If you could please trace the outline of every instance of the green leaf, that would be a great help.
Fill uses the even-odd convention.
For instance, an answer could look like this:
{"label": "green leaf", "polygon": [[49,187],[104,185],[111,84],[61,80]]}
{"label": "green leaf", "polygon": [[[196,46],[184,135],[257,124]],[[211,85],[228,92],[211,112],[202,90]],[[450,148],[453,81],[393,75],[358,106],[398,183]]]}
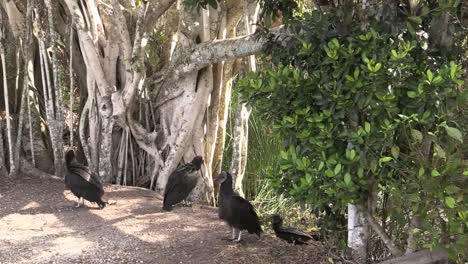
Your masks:
{"label": "green leaf", "polygon": [[421,142],[423,138],[423,137],[422,133],[419,130],[413,129],[412,128],[411,132],[413,139],[417,142]]}
{"label": "green leaf", "polygon": [[424,175],[425,171],[423,167],[421,167],[418,172],[418,174],[420,177]]}
{"label": "green leaf", "polygon": [[454,79],[456,76],[457,67],[455,63],[452,60],[450,63],[450,75],[451,79]]}
{"label": "green leaf", "polygon": [[455,199],[452,197],[450,196],[445,198],[445,203],[448,207],[453,209],[455,207],[456,203]]}
{"label": "green leaf", "polygon": [[431,70],[429,68],[426,73],[427,74],[427,78],[429,82],[432,82],[433,78],[433,74]]}
{"label": "green leaf", "polygon": [[297,135],[297,138],[300,139],[304,139],[308,137],[309,137],[310,134],[310,130],[304,130],[302,131],[301,132],[301,133]]}
{"label": "green leaf", "polygon": [[443,82],[443,78],[439,75],[440,76],[436,76],[433,80],[432,83],[435,84],[439,84]]}
{"label": "green leaf", "polygon": [[447,194],[454,194],[460,191],[461,189],[458,187],[452,184],[453,185],[449,185],[445,187],[445,192],[446,190]]}
{"label": "green leaf", "polygon": [[435,154],[439,157],[443,159],[446,159],[446,155],[445,152],[439,144],[435,143],[434,146]]}
{"label": "green leaf", "polygon": [[409,16],[408,18],[410,21],[419,25],[422,23],[422,19],[418,16]]}
{"label": "green leaf", "polygon": [[384,163],[388,162],[394,159],[391,157],[383,157],[379,159],[379,164],[381,167],[382,163]]}
{"label": "green leaf", "polygon": [[416,92],[412,91],[408,91],[407,94],[408,97],[412,98],[416,98],[418,96]]}
{"label": "green leaf", "polygon": [[306,175],[306,179],[307,183],[311,183],[312,177],[312,175],[308,173]]}
{"label": "green leaf", "polygon": [[323,169],[324,165],[324,163],[325,162],[321,161],[318,168],[319,171]]}
{"label": "green leaf", "polygon": [[463,173],[464,176],[468,176],[468,170],[465,170]]}
{"label": "green leaf", "polygon": [[294,118],[293,118],[290,116],[286,116],[285,115],[284,120],[290,123],[294,124],[295,122]]}
{"label": "green leaf", "polygon": [[349,186],[351,182],[351,177],[350,173],[347,172],[344,176],[344,183]]}
{"label": "green leaf", "polygon": [[335,175],[339,174],[342,168],[342,166],[339,162],[335,167],[334,172]]}
{"label": "green leaf", "polygon": [[359,72],[359,68],[356,67],[354,71],[354,74],[353,75],[355,80],[357,80],[359,76],[360,70]]}
{"label": "green leaf", "polygon": [[437,170],[433,169],[431,172],[431,176],[433,177],[437,177],[441,175],[440,174]]}
{"label": "green leaf", "polygon": [[365,130],[368,134],[369,132],[370,134],[371,126],[369,122],[365,122]]}
{"label": "green leaf", "polygon": [[359,178],[362,178],[364,174],[364,171],[363,167],[359,167],[357,173]]}
{"label": "green leaf", "polygon": [[401,149],[397,146],[393,146],[391,149],[391,153],[394,158],[397,159],[398,159],[400,150]]}
{"label": "green leaf", "polygon": [[288,159],[288,155],[287,152],[283,151],[280,151],[280,157],[283,159],[287,160]]}
{"label": "green leaf", "polygon": [[328,177],[334,177],[335,176],[332,170],[328,169],[325,171],[325,175]]}
{"label": "green leaf", "polygon": [[330,41],[332,42],[334,47],[339,47],[339,42],[337,38],[334,38]]}
{"label": "green leaf", "polygon": [[381,69],[382,65],[381,63],[377,63],[374,68],[374,72],[377,72]]}
{"label": "green leaf", "polygon": [[356,152],[353,148],[350,153],[350,159],[353,160],[354,159],[356,155]]}
{"label": "green leaf", "polygon": [[458,140],[461,143],[463,143],[463,139],[462,134],[457,128],[446,126],[444,126],[448,135],[454,139]]}
{"label": "green leaf", "polygon": [[348,81],[353,82],[355,81],[353,77],[349,75],[345,75],[345,77]]}

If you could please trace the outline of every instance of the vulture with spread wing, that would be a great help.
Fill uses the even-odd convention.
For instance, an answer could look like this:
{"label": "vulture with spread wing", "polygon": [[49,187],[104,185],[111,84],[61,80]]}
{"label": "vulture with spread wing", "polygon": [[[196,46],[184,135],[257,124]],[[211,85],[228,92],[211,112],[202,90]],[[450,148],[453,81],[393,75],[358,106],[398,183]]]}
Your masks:
{"label": "vulture with spread wing", "polygon": [[78,207],[84,204],[83,198],[91,202],[97,203],[100,209],[105,207],[106,203],[102,199],[104,192],[103,187],[98,178],[97,175],[90,171],[89,167],[83,165],[77,162],[75,158],[75,154],[73,150],[68,150],[65,155],[65,184],[68,189],[79,199],[77,206]]}

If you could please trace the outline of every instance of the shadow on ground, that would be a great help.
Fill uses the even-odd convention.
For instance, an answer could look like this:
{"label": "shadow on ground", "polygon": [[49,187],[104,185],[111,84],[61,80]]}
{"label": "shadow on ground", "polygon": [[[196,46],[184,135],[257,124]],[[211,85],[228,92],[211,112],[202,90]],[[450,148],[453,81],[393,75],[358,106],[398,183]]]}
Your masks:
{"label": "shadow on ground", "polygon": [[77,199],[68,191],[64,190],[64,182],[56,180],[43,180],[28,178],[10,180],[0,178],[0,263],[162,263],[326,263],[325,254],[320,254],[319,248],[313,244],[301,247],[291,245],[265,234],[260,240],[255,235],[245,235],[243,243],[235,244],[220,239],[230,235],[230,229],[219,220],[215,210],[194,205],[192,208],[177,207],[171,212],[161,211],[161,202],[153,192],[129,187],[110,185],[105,187],[106,194],[104,198],[116,202],[102,210],[96,209],[97,205],[86,202],[85,208],[73,208]]}

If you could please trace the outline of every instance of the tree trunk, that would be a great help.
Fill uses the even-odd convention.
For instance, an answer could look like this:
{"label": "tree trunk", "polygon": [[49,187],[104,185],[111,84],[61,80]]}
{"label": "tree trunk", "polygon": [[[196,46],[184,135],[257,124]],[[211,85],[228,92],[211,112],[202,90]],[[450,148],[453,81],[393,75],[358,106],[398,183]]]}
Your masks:
{"label": "tree trunk", "polygon": [[245,171],[247,160],[248,134],[248,120],[250,115],[250,111],[245,103],[240,102],[240,94],[237,100],[237,106],[235,119],[235,123],[233,133],[233,150],[231,166],[231,172],[234,178],[233,184],[234,190],[244,197],[244,193],[242,187],[242,182]]}
{"label": "tree trunk", "polygon": [[416,215],[415,215],[411,217],[410,224],[408,229],[408,233],[407,246],[405,254],[407,254],[414,253],[417,249],[417,241],[418,235],[415,229],[419,227],[419,217]]}
{"label": "tree trunk", "polygon": [[[245,103],[241,103],[241,98],[239,93],[237,101],[237,107],[235,125],[233,137],[234,137],[232,161],[231,166],[231,170],[234,176],[234,190],[243,197],[245,196],[243,191],[242,180],[243,180],[247,163],[248,151],[248,141],[249,119],[251,111],[250,107]],[[257,20],[259,5],[255,3],[252,5],[255,7],[251,15],[248,8],[249,2],[245,0],[243,4],[245,31],[249,34],[254,31]],[[248,56],[248,71],[256,71],[255,55]],[[252,26],[250,21],[254,24]]]}
{"label": "tree trunk", "polygon": [[6,170],[4,153],[3,138],[3,118],[0,117],[0,177],[4,177],[8,176],[8,171]]}
{"label": "tree trunk", "polygon": [[[5,48],[3,44],[5,37],[3,34],[3,25],[2,25],[0,29],[0,56],[2,68],[3,82],[4,93],[5,111],[7,141],[8,147],[8,152],[10,171],[15,171],[15,164],[13,159],[14,155],[13,150],[12,127],[11,123],[10,106],[9,108],[10,102],[8,92],[7,71],[6,69]],[[4,20],[0,11],[0,21],[4,25]]]}
{"label": "tree trunk", "polygon": [[363,214],[358,208],[357,206],[348,203],[348,246],[352,251],[353,258],[360,263],[364,263],[367,259],[367,251],[368,247],[367,243],[369,235],[368,225],[366,219]]}
{"label": "tree trunk", "polygon": [[[76,73],[77,94],[80,98],[82,110],[79,125],[79,136],[88,164],[105,182],[114,181],[114,176],[119,175],[119,181],[126,182],[127,168],[133,172],[132,182],[152,183],[159,192],[163,192],[168,177],[182,160],[187,163],[192,155],[206,155],[207,168],[203,170],[203,177],[193,194],[195,199],[213,200],[212,175],[214,170],[220,170],[224,142],[224,134],[234,72],[231,60],[260,52],[267,39],[252,34],[236,38],[237,25],[243,13],[239,1],[231,0],[227,4],[226,27],[217,27],[223,18],[211,8],[200,13],[181,8],[171,8],[176,0],[145,1],[129,13],[125,2],[110,0],[108,5],[92,0],[79,1],[63,0],[66,10],[56,9],[56,1],[45,0],[37,3],[34,13],[34,33],[39,43],[39,60],[33,61],[36,75],[26,77],[22,97],[17,96],[23,110],[28,106],[30,139],[21,141],[24,150],[30,150],[34,159],[45,157],[40,149],[34,155],[41,124],[45,128],[47,140],[53,153],[56,174],[61,175],[63,144],[62,88],[65,71],[60,70],[63,65],[70,67],[70,83],[73,89],[73,72]],[[163,64],[154,66],[154,72],[147,72],[152,61],[145,65],[150,49],[145,49],[146,42],[159,39],[147,37],[154,32],[154,24],[169,9],[168,15],[164,19],[178,22],[174,48],[170,60],[161,55]],[[28,21],[20,12],[13,1],[2,1],[2,5],[11,16],[8,23],[17,38],[28,39],[24,29]],[[121,150],[112,142],[117,142],[122,130],[129,131]],[[225,61],[230,67],[218,68],[216,79],[213,75],[212,65]],[[38,91],[39,98],[29,97],[27,82]],[[70,53],[66,55],[67,49],[57,50],[61,44],[59,38],[69,42]],[[120,153],[120,166],[111,166],[112,157],[116,157]],[[36,108],[30,105],[37,100],[41,118],[34,116]],[[71,19],[67,21],[54,13],[63,12]],[[226,28],[230,39],[220,36]],[[73,145],[73,127],[71,126],[70,144]],[[35,87],[33,77],[42,85]],[[45,37],[44,25],[51,39]],[[14,143],[10,140],[9,148],[14,150]],[[65,64],[60,60],[70,58],[69,63]],[[38,160],[37,164],[40,168],[44,160]],[[168,40],[160,47],[168,47]],[[242,145],[241,151],[246,151],[246,145]],[[132,155],[126,155],[129,148]],[[201,35],[201,43],[196,39]],[[207,107],[211,96],[211,106]],[[73,27],[66,25],[71,22]]]}
{"label": "tree trunk", "polygon": [[[62,91],[63,83],[59,77],[59,71],[57,55],[57,38],[54,23],[55,12],[52,5],[51,0],[44,0],[47,9],[50,40],[50,50],[52,54],[51,60],[52,68],[52,84],[51,88],[53,87],[54,94],[49,94],[50,98],[54,98],[53,103],[54,108],[53,121],[49,119],[49,124],[54,123],[50,132],[55,134],[55,145],[53,144],[54,157],[55,171],[55,175],[59,176],[63,176],[63,156],[64,152],[63,145],[63,127],[64,123],[63,114]],[[46,63],[46,69],[48,67]]]}
{"label": "tree trunk", "polygon": [[[14,157],[15,166],[14,167],[15,169],[10,171],[10,175],[13,177],[17,176],[20,164],[20,154],[21,144],[23,137],[23,133],[24,115],[26,110],[28,109],[26,104],[28,103],[29,91],[30,76],[29,65],[33,66],[32,59],[34,44],[32,37],[32,26],[31,22],[32,16],[32,2],[27,0],[26,23],[26,27],[25,32],[23,36],[24,42],[20,41],[20,46],[22,42],[24,46],[22,49],[24,54],[23,59],[24,62],[23,67],[24,71],[23,72],[23,88],[21,91],[21,102],[19,108],[18,106],[19,112],[18,125],[16,141],[15,148],[16,149]],[[20,67],[20,63],[17,64],[18,70]],[[31,69],[31,73],[34,71]]]}

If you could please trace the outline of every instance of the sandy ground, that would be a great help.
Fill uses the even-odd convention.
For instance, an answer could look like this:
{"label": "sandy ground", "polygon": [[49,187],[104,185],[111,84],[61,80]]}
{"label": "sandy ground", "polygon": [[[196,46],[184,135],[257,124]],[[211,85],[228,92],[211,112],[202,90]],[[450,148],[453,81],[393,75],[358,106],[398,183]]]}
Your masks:
{"label": "sandy ground", "polygon": [[111,185],[105,187],[106,192],[104,199],[116,202],[100,211],[96,205],[86,202],[85,208],[73,208],[77,200],[69,191],[65,190],[63,182],[58,180],[43,180],[28,178],[17,180],[0,179],[0,263],[170,263],[328,263],[327,257],[319,252],[321,247],[315,242],[306,246],[295,246],[284,242],[266,233],[260,240],[254,235],[245,235],[242,242],[238,244],[220,239],[230,235],[230,229],[218,218],[216,210],[195,205],[191,208],[176,207],[172,212],[161,212],[161,202],[152,191],[128,187]]}

